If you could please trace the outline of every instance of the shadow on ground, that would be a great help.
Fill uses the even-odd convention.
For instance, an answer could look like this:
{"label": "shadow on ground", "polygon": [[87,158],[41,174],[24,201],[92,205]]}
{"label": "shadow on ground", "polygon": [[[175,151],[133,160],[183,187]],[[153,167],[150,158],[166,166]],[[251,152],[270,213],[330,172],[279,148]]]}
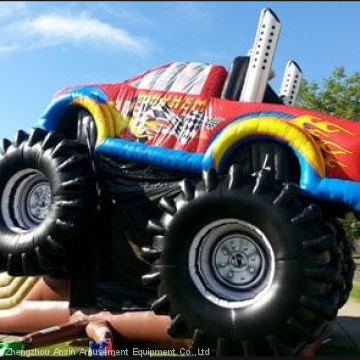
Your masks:
{"label": "shadow on ground", "polygon": [[339,315],[333,325],[331,335],[326,341],[326,343],[318,350],[317,355],[326,356],[360,356],[360,305],[349,303],[343,312],[347,312],[354,313],[354,316],[350,315]]}

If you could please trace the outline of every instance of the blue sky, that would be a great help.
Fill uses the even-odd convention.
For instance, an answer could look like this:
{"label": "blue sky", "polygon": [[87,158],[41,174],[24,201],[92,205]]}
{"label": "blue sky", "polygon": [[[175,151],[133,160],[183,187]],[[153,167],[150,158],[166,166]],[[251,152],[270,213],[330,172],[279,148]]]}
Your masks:
{"label": "blue sky", "polygon": [[197,61],[221,63],[227,67],[234,56],[246,54],[252,45],[261,9],[267,6],[273,9],[281,19],[282,30],[274,64],[277,75],[272,87],[279,89],[284,66],[289,59],[295,60],[302,66],[306,79],[319,81],[330,74],[334,66],[345,66],[349,72],[360,71],[360,23],[359,19],[360,3],[343,1],[333,2],[154,2],[46,2],[0,2],[0,126],[0,137],[13,137],[17,129],[29,129],[38,119],[56,91],[67,85],[119,82],[145,70],[173,60]]}

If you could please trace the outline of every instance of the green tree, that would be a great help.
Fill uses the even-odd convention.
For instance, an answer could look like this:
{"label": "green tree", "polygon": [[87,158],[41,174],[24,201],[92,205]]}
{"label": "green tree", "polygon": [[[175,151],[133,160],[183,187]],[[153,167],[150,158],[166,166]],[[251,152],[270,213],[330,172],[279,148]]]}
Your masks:
{"label": "green tree", "polygon": [[360,72],[356,72],[348,75],[344,67],[336,67],[333,71],[330,77],[323,80],[321,85],[314,81],[311,82],[304,80],[301,87],[298,103],[299,106],[308,109],[315,110],[335,116],[360,121]]}
{"label": "green tree", "polygon": [[[330,77],[323,80],[321,85],[314,81],[311,82],[304,80],[301,86],[298,102],[299,106],[307,109],[314,110],[329,114],[338,117],[351,119],[360,122],[360,72],[356,72],[352,74],[347,74],[344,67],[336,67],[333,71]],[[353,215],[349,214],[341,221],[348,237],[353,241],[360,238],[360,223]]]}

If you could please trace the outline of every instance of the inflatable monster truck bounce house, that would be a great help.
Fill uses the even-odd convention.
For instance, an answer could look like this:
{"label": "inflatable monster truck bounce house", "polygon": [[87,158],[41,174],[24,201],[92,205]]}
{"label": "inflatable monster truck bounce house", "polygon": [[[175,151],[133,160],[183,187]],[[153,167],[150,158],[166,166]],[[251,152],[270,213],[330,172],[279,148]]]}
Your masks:
{"label": "inflatable monster truck bounce house", "polygon": [[3,273],[0,278],[0,333],[24,334],[57,325],[61,327],[25,337],[21,341],[23,348],[51,343],[57,336],[63,340],[85,334],[96,342],[141,341],[169,348],[186,347],[194,353],[201,348],[209,348],[212,354],[248,355],[299,354],[310,344],[320,340],[349,297],[354,269],[351,246],[337,221],[348,211],[360,211],[360,124],[294,106],[302,77],[301,71],[295,62],[288,62],[280,95],[276,94],[269,84],[272,73],[272,61],[280,31],[280,21],[270,9],[262,12],[253,49],[248,56],[236,57],[228,71],[221,65],[175,62],[152,69],[121,83],[69,87],[59,92],[29,134],[20,130],[13,141],[3,140],[0,162],[0,264]]}

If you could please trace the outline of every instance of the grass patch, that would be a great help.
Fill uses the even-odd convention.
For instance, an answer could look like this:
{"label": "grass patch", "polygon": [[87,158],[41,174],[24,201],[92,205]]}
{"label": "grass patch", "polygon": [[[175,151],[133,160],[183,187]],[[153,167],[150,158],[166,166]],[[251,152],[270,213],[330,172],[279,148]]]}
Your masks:
{"label": "grass patch", "polygon": [[356,265],[360,265],[360,254],[354,254],[353,257],[353,259]]}
{"label": "grass patch", "polygon": [[360,303],[360,283],[354,282],[352,291],[350,295],[351,299],[358,303]]}

